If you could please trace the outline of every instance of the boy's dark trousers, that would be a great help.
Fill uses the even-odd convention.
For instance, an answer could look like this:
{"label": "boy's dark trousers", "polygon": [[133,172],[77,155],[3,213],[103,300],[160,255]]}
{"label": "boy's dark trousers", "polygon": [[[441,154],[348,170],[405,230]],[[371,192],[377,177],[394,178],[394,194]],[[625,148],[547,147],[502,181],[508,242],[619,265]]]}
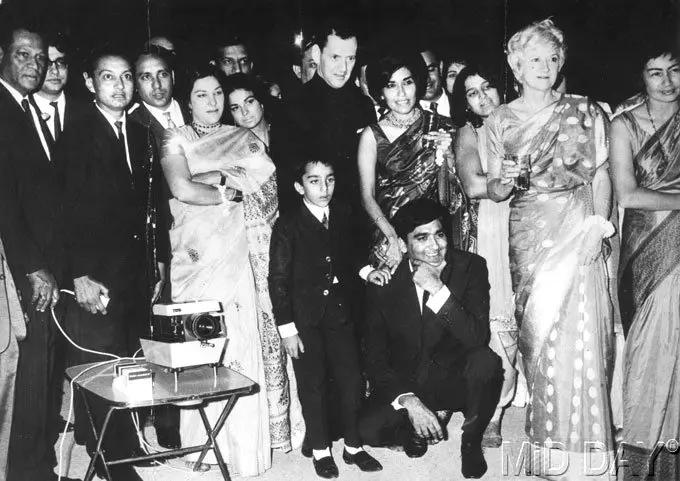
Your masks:
{"label": "boy's dark trousers", "polygon": [[358,348],[349,309],[335,286],[328,291],[329,301],[322,317],[317,324],[298,327],[298,333],[305,350],[293,364],[298,384],[298,391],[307,430],[306,438],[311,448],[320,450],[331,446],[331,437],[328,424],[328,408],[329,404],[327,382],[329,375],[333,376],[339,398],[333,401],[338,404],[344,431],[344,442],[346,446],[359,447],[362,443],[358,433],[357,421],[362,397],[362,382]]}

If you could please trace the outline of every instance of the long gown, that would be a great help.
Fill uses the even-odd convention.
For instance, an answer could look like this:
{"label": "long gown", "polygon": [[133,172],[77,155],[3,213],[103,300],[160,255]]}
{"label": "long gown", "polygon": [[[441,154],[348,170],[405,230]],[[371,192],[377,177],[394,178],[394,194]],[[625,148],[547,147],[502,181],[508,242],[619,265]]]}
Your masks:
{"label": "long gown", "polygon": [[[626,333],[623,373],[623,441],[635,449],[625,451],[626,458],[642,458],[631,462],[638,468],[643,468],[657,443],[680,439],[680,324],[680,211],[649,211],[629,208],[625,211],[622,234],[619,294],[623,326]],[[628,111],[619,116],[628,130],[634,155],[633,161],[637,183],[640,187],[659,192],[680,194],[680,113],[676,113],[653,136],[639,126],[632,113]],[[677,454],[670,454],[664,449],[659,454],[653,479],[663,480],[680,479],[680,467]],[[638,478],[633,478],[633,470],[627,470],[627,479],[647,479],[644,468]]]}
{"label": "long gown", "polygon": [[[387,138],[379,123],[369,125],[375,137],[377,150],[376,175],[376,200],[382,211],[389,219],[404,205],[412,200],[424,197],[438,202],[446,208],[451,215],[451,237],[454,247],[474,252],[476,240],[476,206],[469,201],[458,178],[454,176],[452,181],[446,165],[441,166],[436,163],[434,147],[424,147],[422,140],[424,128],[428,124],[431,112],[422,110],[422,115],[398,137],[392,141]],[[446,118],[440,116],[441,128],[452,129],[450,122],[446,123]]]}
{"label": "long gown", "polygon": [[[272,313],[267,284],[269,240],[273,223],[277,215],[276,179],[274,166],[260,141],[248,130],[224,125],[200,138],[191,125],[165,131],[164,155],[184,155],[191,174],[215,170],[244,169],[245,175],[227,174],[227,185],[243,191],[243,202],[207,206],[191,205],[172,198],[170,204],[173,221],[170,237],[172,251],[171,272],[172,297],[174,302],[213,299],[221,301],[226,317],[228,342],[223,361],[224,365],[249,377],[261,387],[257,393],[239,398],[217,439],[233,474],[251,476],[260,474],[271,466],[271,448],[291,449],[292,444],[301,445],[304,429],[290,361],[286,362]],[[182,409],[180,431],[183,445],[193,445],[204,442],[206,437],[197,410]],[[224,402],[211,402],[205,410],[213,424],[223,409]],[[215,462],[211,452],[206,462]]]}
{"label": "long gown", "polygon": [[586,237],[587,219],[593,215],[593,193],[591,184],[596,170],[606,162],[607,152],[604,113],[585,97],[564,95],[561,99],[524,120],[519,119],[507,105],[500,106],[487,118],[488,138],[488,161],[498,167],[505,153],[531,156],[531,185],[529,191],[515,194],[511,201],[510,224],[510,265],[516,301],[515,317],[519,326],[519,348],[522,355],[530,401],[527,411],[526,431],[531,441],[547,447],[556,442],[564,451],[584,453],[584,442],[596,443],[604,451],[612,451],[609,388],[613,357],[613,331],[611,305],[607,289],[607,275],[602,257],[589,266],[578,266],[577,254]]}

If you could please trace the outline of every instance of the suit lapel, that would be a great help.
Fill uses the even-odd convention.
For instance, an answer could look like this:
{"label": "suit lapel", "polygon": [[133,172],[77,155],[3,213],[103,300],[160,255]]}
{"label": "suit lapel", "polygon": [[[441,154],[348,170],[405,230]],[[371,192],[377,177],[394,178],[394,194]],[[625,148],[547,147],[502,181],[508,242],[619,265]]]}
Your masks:
{"label": "suit lapel", "polygon": [[402,323],[409,334],[417,338],[417,344],[420,345],[422,339],[423,321],[421,317],[420,306],[416,289],[411,273],[408,259],[404,258],[398,268],[390,284],[394,283],[395,294],[395,299],[393,299],[391,317],[393,321]]}
{"label": "suit lapel", "polygon": [[45,162],[49,164],[49,159],[43,147],[36,125],[28,120],[23,108],[18,104],[10,92],[6,89],[4,85],[0,84],[0,93],[4,98],[4,102],[16,118],[14,120],[22,125],[30,132],[29,136],[35,147],[39,149]]}
{"label": "suit lapel", "polygon": [[108,166],[115,175],[117,179],[117,184],[128,189],[132,189],[132,177],[125,158],[121,158],[119,154],[119,149],[118,138],[112,127],[102,113],[93,105],[92,107],[96,112],[95,118],[99,124],[100,135],[95,136],[94,142],[99,154],[97,158],[108,159]]}

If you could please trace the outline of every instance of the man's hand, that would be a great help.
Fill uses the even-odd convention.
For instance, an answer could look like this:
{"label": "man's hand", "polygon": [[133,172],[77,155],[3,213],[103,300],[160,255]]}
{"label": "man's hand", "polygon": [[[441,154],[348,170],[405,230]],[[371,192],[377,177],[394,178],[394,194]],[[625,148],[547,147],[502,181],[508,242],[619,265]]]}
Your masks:
{"label": "man's hand", "polygon": [[294,359],[298,359],[300,355],[304,353],[304,346],[298,334],[288,337],[282,338],[282,342],[285,349],[287,353],[290,357]]}
{"label": "man's hand", "polygon": [[399,403],[406,408],[411,423],[416,434],[421,437],[428,439],[435,443],[441,441],[444,437],[443,431],[436,415],[426,407],[418,397],[413,394],[406,394],[399,399]]}
{"label": "man's hand", "polygon": [[105,315],[107,313],[106,308],[101,301],[100,296],[103,295],[108,297],[109,291],[107,287],[86,275],[74,279],[74,289],[77,302],[83,309],[93,314],[100,312]]}
{"label": "man's hand", "polygon": [[368,275],[366,281],[379,286],[383,286],[388,284],[391,279],[392,275],[391,271],[388,267],[384,266],[373,270]]}
{"label": "man's hand", "polygon": [[154,288],[151,301],[152,304],[157,301],[161,294],[166,281],[167,274],[166,273],[166,267],[164,263],[158,261],[157,266],[159,275],[159,279],[155,285]]}
{"label": "man's hand", "polygon": [[59,290],[54,276],[47,269],[41,269],[27,275],[32,291],[32,295],[31,302],[39,312],[44,312],[46,308],[56,306],[59,299]]}
{"label": "man's hand", "polygon": [[431,294],[434,294],[440,290],[444,285],[440,277],[444,266],[444,262],[439,266],[433,266],[424,262],[412,261],[414,269],[413,275],[413,279],[416,285],[427,291]]}

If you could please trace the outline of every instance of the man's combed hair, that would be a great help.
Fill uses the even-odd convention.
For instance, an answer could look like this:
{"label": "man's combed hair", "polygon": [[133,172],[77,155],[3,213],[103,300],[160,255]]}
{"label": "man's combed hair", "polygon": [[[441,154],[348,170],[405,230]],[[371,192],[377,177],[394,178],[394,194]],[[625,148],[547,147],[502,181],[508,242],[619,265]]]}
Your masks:
{"label": "man's combed hair", "polygon": [[394,215],[391,221],[399,238],[406,240],[408,234],[412,232],[419,226],[428,224],[438,219],[444,226],[447,213],[445,209],[435,201],[425,198],[421,198],[410,201],[399,209]]}
{"label": "man's combed hair", "polygon": [[323,50],[327,44],[329,35],[334,35],[344,40],[359,36],[356,29],[352,23],[346,16],[337,15],[328,17],[322,21],[320,25],[313,35],[313,37],[318,44],[319,48]]}
{"label": "man's combed hair", "polygon": [[130,59],[131,57],[128,51],[125,49],[116,45],[106,43],[102,45],[97,46],[88,52],[85,59],[84,68],[85,73],[90,77],[94,77],[94,72],[100,60],[105,57],[118,57],[126,60],[131,67],[135,64]]}

